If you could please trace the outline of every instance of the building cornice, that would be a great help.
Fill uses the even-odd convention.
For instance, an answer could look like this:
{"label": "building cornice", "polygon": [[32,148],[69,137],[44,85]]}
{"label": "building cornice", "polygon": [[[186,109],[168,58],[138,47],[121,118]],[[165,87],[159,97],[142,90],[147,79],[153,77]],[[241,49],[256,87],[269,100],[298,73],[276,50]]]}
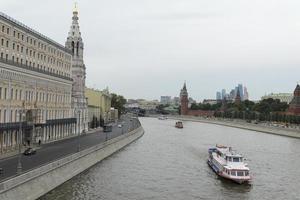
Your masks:
{"label": "building cornice", "polygon": [[61,50],[72,55],[72,52],[64,46],[46,36],[36,31],[22,23],[5,14],[1,12],[0,13],[0,19],[1,19],[19,28],[25,32],[32,35],[37,38],[42,40],[47,43],[52,45]]}

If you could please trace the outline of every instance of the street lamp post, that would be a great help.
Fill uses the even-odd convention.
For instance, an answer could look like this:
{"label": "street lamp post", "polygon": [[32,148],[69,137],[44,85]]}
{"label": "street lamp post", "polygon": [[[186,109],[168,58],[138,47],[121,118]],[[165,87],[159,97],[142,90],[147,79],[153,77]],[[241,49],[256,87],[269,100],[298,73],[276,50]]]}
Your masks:
{"label": "street lamp post", "polygon": [[21,150],[22,138],[22,122],[23,110],[20,110],[19,113],[20,118],[19,125],[19,137],[18,141],[19,145],[18,150],[19,151],[18,154],[18,159],[17,170],[17,174],[21,174],[22,172],[21,154]]}

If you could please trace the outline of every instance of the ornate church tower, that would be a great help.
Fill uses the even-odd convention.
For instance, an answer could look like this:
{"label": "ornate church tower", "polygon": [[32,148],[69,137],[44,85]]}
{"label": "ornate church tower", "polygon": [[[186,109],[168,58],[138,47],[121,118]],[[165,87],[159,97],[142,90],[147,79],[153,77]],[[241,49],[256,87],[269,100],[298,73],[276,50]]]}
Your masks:
{"label": "ornate church tower", "polygon": [[184,83],[184,85],[182,89],[181,90],[180,94],[181,110],[181,115],[187,115],[188,113],[188,93],[186,87],[186,83]]}
{"label": "ornate church tower", "polygon": [[85,90],[86,68],[83,59],[83,53],[84,47],[79,26],[79,22],[77,6],[75,5],[73,12],[72,23],[65,46],[72,52],[72,77],[73,81],[72,90],[72,107],[74,111],[74,115],[77,119],[77,131],[80,132],[88,130],[88,118],[87,101],[85,95]]}

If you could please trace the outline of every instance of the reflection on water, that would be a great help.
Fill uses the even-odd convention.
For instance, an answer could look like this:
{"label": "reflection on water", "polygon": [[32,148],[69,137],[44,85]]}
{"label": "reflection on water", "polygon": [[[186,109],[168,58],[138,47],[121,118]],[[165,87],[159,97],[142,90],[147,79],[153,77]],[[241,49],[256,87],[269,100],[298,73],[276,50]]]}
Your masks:
{"label": "reflection on water", "polygon": [[[142,138],[129,146],[62,185],[40,199],[56,199],[61,200],[70,199],[74,200],[85,199],[116,199],[120,200],[127,199],[164,199],[168,200],[179,199],[299,199],[300,173],[299,169],[300,165],[300,140],[227,127],[193,122],[184,122],[184,129],[174,129],[175,120],[159,120],[151,118],[142,118],[141,122],[146,132]],[[246,157],[254,179],[251,184],[239,185],[219,177],[206,165],[207,149],[217,143],[231,146]]]}

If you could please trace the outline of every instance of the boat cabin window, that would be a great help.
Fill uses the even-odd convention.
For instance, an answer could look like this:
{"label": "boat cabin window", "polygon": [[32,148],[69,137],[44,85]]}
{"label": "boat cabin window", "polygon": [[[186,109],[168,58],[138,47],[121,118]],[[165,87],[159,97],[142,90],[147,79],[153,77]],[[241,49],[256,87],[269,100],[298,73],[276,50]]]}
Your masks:
{"label": "boat cabin window", "polygon": [[226,159],[227,161],[232,162],[242,162],[243,160],[243,158],[241,157],[231,157],[227,156]]}
{"label": "boat cabin window", "polygon": [[236,171],[232,171],[229,173],[233,176],[236,176]]}
{"label": "boat cabin window", "polygon": [[242,171],[237,171],[237,176],[244,176],[244,172]]}
{"label": "boat cabin window", "polygon": [[232,158],[230,157],[226,157],[226,160],[230,162],[232,162]]}
{"label": "boat cabin window", "polygon": [[249,171],[245,171],[245,176],[249,176]]}

